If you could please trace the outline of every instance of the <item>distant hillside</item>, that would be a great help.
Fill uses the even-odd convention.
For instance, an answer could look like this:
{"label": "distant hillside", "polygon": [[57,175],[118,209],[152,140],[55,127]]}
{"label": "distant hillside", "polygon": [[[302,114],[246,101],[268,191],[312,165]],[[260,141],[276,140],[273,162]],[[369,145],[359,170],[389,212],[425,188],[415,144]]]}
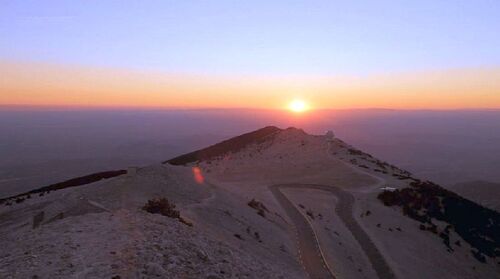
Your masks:
{"label": "distant hillside", "polygon": [[497,211],[500,212],[500,183],[496,183],[485,181],[469,181],[471,182],[458,183],[447,188],[465,197]]}
{"label": "distant hillside", "polygon": [[267,127],[226,140],[219,143],[200,150],[195,151],[184,155],[182,155],[166,161],[163,163],[169,163],[173,165],[184,165],[190,163],[198,161],[208,160],[231,152],[236,152],[242,149],[248,145],[255,143],[259,143],[263,141],[269,136],[283,130],[273,126],[267,126]]}

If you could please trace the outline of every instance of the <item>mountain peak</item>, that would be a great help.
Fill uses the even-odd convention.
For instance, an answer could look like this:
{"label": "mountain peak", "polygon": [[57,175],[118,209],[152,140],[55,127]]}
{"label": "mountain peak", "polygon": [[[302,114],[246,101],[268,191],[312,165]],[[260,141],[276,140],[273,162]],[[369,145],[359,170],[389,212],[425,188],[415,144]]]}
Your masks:
{"label": "mountain peak", "polygon": [[174,165],[183,165],[199,161],[208,160],[232,152],[236,152],[244,148],[249,145],[264,142],[272,136],[284,130],[274,126],[267,126],[252,132],[243,134],[229,139],[203,149],[197,150],[196,151],[179,156],[164,162]]}

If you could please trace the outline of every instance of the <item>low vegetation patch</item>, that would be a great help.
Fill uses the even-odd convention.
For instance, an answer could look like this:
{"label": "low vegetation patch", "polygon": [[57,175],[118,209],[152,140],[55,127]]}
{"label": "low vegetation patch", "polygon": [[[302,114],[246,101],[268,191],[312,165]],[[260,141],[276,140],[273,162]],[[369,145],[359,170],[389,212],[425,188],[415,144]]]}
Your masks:
{"label": "low vegetation patch", "polygon": [[180,216],[180,212],[176,209],[176,205],[173,203],[168,201],[168,199],[164,198],[160,198],[158,199],[154,199],[148,200],[148,202],[141,208],[144,210],[150,213],[155,214],[159,214],[172,218],[177,219],[181,222],[189,226],[193,226],[191,225],[193,224],[184,219]]}
{"label": "low vegetation patch", "polygon": [[367,210],[367,211],[360,214],[360,217],[365,217],[366,216],[367,217],[371,215],[371,211],[369,210]]}
{"label": "low vegetation patch", "polygon": [[[376,165],[379,169],[374,169],[374,171],[386,174],[388,174],[388,170],[396,171],[400,173],[404,177],[408,177],[412,174],[411,173],[405,170],[403,170],[393,165],[383,161],[381,161],[375,158],[371,155],[355,148],[350,147],[346,147],[348,152],[348,154],[358,157],[372,163]],[[359,162],[355,159],[351,159],[351,163],[358,166],[366,169],[370,169],[369,167],[363,164],[357,163]]]}
{"label": "low vegetation patch", "polygon": [[265,213],[269,211],[262,202],[260,202],[254,199],[250,200],[247,205],[256,210],[259,215],[265,218]]}
{"label": "low vegetation patch", "polygon": [[306,212],[307,216],[308,216],[312,219],[314,220],[315,218],[314,214],[311,210],[307,210]]}
{"label": "low vegetation patch", "polygon": [[[471,245],[473,249],[471,252],[475,258],[481,262],[486,262],[485,256],[492,258],[500,257],[500,213],[477,204],[439,186],[431,182],[423,182],[418,180],[414,180],[409,187],[393,191],[385,191],[379,194],[378,198],[387,206],[399,206],[402,210],[403,214],[422,223],[419,227],[422,230],[429,231],[439,236],[450,251],[454,251],[450,243],[450,232],[455,231],[463,240]],[[445,228],[440,231],[434,220],[438,220],[447,224]]]}
{"label": "low vegetation patch", "polygon": [[241,240],[244,240],[240,234],[233,234],[233,236]]}
{"label": "low vegetation patch", "polygon": [[363,152],[363,151],[353,148],[349,148],[348,151],[350,155],[359,156],[367,156],[371,158],[372,156],[368,154]]}
{"label": "low vegetation patch", "polygon": [[174,203],[170,203],[167,198],[159,198],[161,199],[156,199],[148,200],[148,202],[144,205],[142,209],[150,213],[155,214],[160,214],[168,217],[175,218],[179,218],[180,216],[180,212],[174,208],[176,208],[176,205]]}

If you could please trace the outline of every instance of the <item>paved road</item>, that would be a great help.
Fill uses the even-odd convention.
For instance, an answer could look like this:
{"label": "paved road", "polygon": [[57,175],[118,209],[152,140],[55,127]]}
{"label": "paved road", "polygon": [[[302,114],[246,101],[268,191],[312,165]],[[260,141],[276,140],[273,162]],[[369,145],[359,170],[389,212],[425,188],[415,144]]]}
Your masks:
{"label": "paved road", "polygon": [[310,278],[316,279],[325,278],[335,278],[327,267],[320,250],[318,241],[312,228],[305,217],[279,189],[283,187],[289,187],[284,185],[276,185],[268,187],[292,221],[296,228],[297,235],[299,259],[302,265],[305,269]]}
{"label": "paved road", "polygon": [[335,209],[337,214],[358,242],[369,259],[378,277],[390,279],[395,278],[394,274],[382,255],[378,249],[363,229],[353,217],[353,209],[354,199],[353,195],[334,186],[303,184],[287,184],[283,185],[275,185],[268,187],[296,226],[298,235],[298,245],[300,254],[301,262],[311,278],[336,278],[329,269],[321,252],[318,240],[311,226],[305,217],[280,190],[284,188],[300,188],[315,189],[327,191],[336,195],[339,201]]}

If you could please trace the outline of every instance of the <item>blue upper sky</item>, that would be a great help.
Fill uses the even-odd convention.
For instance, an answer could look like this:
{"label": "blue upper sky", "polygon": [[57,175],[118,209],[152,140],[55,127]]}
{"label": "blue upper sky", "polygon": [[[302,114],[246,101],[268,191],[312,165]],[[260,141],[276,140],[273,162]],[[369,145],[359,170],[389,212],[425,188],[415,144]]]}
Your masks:
{"label": "blue upper sky", "polygon": [[158,70],[168,72],[193,73],[242,74],[355,75],[477,67],[500,65],[500,1],[269,1],[233,1],[193,1],[187,0],[163,1],[0,1],[0,60],[30,61],[136,69]]}

